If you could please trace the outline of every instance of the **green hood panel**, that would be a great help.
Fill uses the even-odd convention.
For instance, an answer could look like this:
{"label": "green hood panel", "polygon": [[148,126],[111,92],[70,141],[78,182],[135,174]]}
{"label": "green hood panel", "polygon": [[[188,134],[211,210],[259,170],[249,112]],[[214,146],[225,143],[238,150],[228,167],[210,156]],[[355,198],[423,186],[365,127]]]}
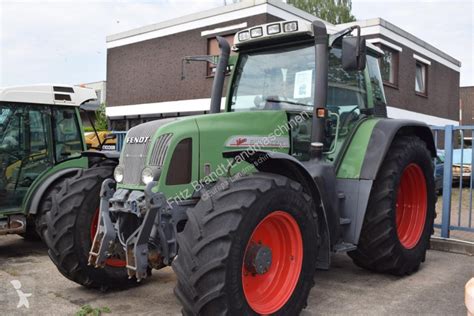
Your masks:
{"label": "green hood panel", "polygon": [[210,164],[212,171],[216,170],[219,164],[227,164],[226,160],[222,158],[222,153],[228,151],[245,150],[249,147],[256,150],[266,150],[277,151],[288,153],[290,143],[288,130],[286,127],[288,124],[287,114],[283,111],[253,111],[249,112],[232,112],[210,115],[201,116],[196,118],[200,136],[200,174],[201,178],[205,176],[204,169],[204,164]]}

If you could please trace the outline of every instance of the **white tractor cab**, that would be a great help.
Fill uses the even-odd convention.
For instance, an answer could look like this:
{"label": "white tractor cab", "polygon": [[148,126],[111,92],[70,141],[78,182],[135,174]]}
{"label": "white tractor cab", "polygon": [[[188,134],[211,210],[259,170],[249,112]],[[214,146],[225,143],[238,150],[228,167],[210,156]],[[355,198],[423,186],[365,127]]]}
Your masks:
{"label": "white tractor cab", "polygon": [[90,165],[90,160],[85,153],[86,148],[80,114],[80,109],[91,111],[98,109],[96,92],[92,89],[68,85],[41,84],[35,85],[0,88],[0,235],[12,233],[26,235],[34,234],[35,230],[26,226],[36,226],[37,230],[40,217],[43,215],[41,208],[46,206],[44,202],[52,191],[53,186],[57,185],[60,180]]}

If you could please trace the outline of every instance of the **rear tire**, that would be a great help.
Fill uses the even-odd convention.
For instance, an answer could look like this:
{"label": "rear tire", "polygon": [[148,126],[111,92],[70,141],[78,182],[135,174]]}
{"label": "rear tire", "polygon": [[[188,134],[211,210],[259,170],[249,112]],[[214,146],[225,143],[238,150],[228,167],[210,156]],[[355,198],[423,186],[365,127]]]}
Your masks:
{"label": "rear tire", "polygon": [[[356,265],[374,271],[402,275],[410,274],[418,270],[419,266],[425,259],[426,252],[429,247],[430,237],[433,231],[433,223],[435,215],[435,205],[436,199],[431,155],[423,141],[417,137],[400,137],[394,141],[380,169],[372,188],[357,250],[348,253]],[[417,212],[412,211],[417,208]]]}
{"label": "rear tire", "polygon": [[[220,181],[213,187],[224,189],[207,199],[201,199],[195,207],[188,210],[188,221],[183,231],[178,236],[179,254],[172,266],[178,277],[175,293],[183,306],[183,315],[244,315],[267,314],[296,315],[305,307],[310,290],[314,283],[313,278],[315,272],[318,247],[318,228],[315,216],[315,204],[302,189],[301,185],[285,177],[273,174],[257,173],[251,176],[243,177],[232,182]],[[271,261],[257,261],[257,256],[249,255],[251,245],[272,250]],[[248,272],[249,264],[244,264],[244,258],[268,265],[259,273]]]}
{"label": "rear tire", "polygon": [[89,252],[92,242],[91,234],[99,205],[101,184],[106,179],[112,177],[113,169],[110,165],[103,167],[96,167],[80,171],[77,175],[65,181],[60,191],[53,198],[51,211],[47,212],[46,217],[47,228],[44,235],[49,249],[48,253],[51,259],[61,273],[67,278],[86,287],[104,289],[124,289],[138,284],[135,279],[129,280],[124,265],[111,266],[107,264],[105,268],[97,269],[88,265]]}

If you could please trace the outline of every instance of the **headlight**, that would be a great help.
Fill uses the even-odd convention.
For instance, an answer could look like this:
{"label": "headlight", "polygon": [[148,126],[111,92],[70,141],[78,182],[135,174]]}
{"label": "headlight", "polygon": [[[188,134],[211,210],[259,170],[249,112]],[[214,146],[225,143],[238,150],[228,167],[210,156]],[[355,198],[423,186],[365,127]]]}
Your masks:
{"label": "headlight", "polygon": [[154,177],[154,173],[152,169],[150,168],[147,168],[143,169],[141,177],[142,181],[145,185],[153,181]]}
{"label": "headlight", "polygon": [[123,168],[121,166],[117,166],[114,171],[114,178],[117,183],[121,183],[123,180]]}
{"label": "headlight", "polygon": [[268,25],[267,28],[267,34],[271,35],[276,34],[281,32],[280,25],[281,24],[271,24],[273,25]]}
{"label": "headlight", "polygon": [[258,27],[258,28],[251,29],[250,34],[252,38],[255,38],[263,36],[263,31],[262,27]]}
{"label": "headlight", "polygon": [[238,37],[239,41],[245,41],[250,39],[250,32],[248,31],[244,31],[240,33],[239,32]]}
{"label": "headlight", "polygon": [[291,22],[286,23],[283,25],[285,33],[286,32],[294,32],[298,30],[298,23],[296,21],[293,21]]}

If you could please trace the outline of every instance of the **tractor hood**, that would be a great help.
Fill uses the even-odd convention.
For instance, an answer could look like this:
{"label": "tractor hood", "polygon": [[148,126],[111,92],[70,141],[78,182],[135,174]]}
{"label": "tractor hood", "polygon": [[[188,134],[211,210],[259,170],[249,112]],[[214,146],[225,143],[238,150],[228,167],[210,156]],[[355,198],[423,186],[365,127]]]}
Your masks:
{"label": "tractor hood", "polygon": [[249,111],[247,112],[234,112],[203,116],[196,118],[196,122],[199,128],[200,144],[200,178],[204,177],[210,170],[204,170],[205,166],[209,164],[211,173],[225,161],[221,154],[228,151],[257,150],[262,150],[279,151],[289,153],[290,143],[287,114],[283,111]]}
{"label": "tractor hood", "polygon": [[[190,188],[191,183],[197,183],[210,174],[228,167],[230,161],[223,158],[223,152],[245,150],[269,150],[289,153],[290,143],[287,113],[283,111],[249,111],[247,112],[235,112],[212,114],[176,119],[159,120],[139,125],[129,130],[126,136],[124,145],[120,160],[119,167],[123,168],[124,178],[118,187],[133,189],[143,189],[145,185],[142,180],[142,173],[145,168],[151,168],[155,172],[159,172],[158,189],[168,197]],[[188,192],[184,195],[189,196],[193,192]]]}

